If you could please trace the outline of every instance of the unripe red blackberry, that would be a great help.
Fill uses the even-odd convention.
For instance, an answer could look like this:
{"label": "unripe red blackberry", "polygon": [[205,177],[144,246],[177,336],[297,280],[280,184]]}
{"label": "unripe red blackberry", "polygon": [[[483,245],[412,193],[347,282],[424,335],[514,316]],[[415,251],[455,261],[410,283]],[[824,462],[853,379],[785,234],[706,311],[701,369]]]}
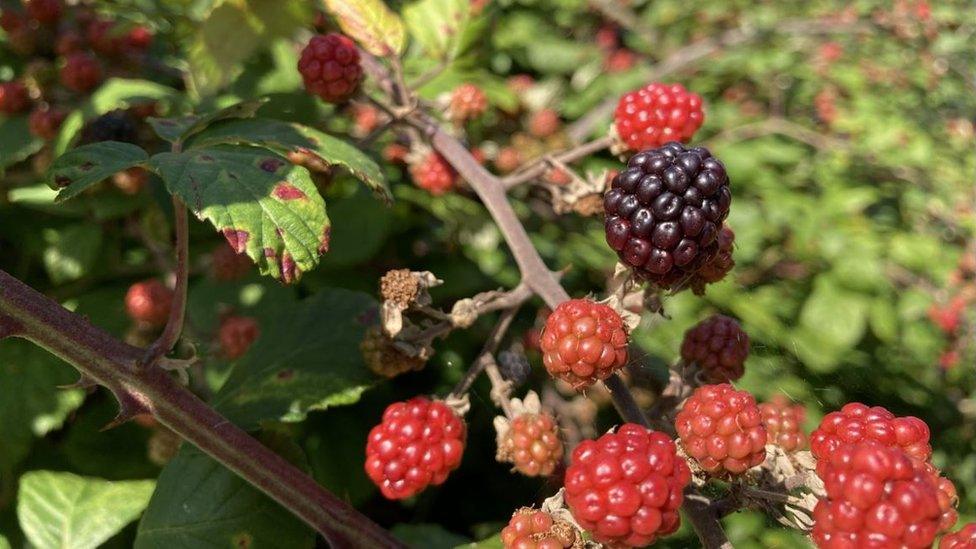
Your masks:
{"label": "unripe red blackberry", "polygon": [[260,334],[260,330],[257,320],[251,317],[235,316],[228,316],[221,320],[218,332],[218,339],[223,356],[231,361],[244,355]]}
{"label": "unripe red blackberry", "polygon": [[449,118],[454,121],[461,122],[474,119],[480,116],[487,110],[488,104],[488,99],[484,92],[477,85],[466,83],[455,88],[451,95],[447,113]]}
{"label": "unripe red blackberry", "polygon": [[532,114],[529,119],[527,127],[530,134],[537,138],[544,138],[549,137],[558,132],[561,126],[561,122],[558,113],[552,109],[546,108],[538,111]]}
{"label": "unripe red blackberry", "polygon": [[306,90],[328,102],[335,103],[343,102],[352,96],[360,84],[363,75],[359,53],[353,41],[341,34],[331,33],[313,37],[302,51],[298,64],[298,69],[301,74]]}
{"label": "unripe red blackberry", "polygon": [[685,333],[681,348],[681,357],[687,363],[697,363],[706,382],[711,383],[725,383],[740,379],[744,373],[744,364],[748,356],[750,345],[748,336],[741,328],[736,320],[723,315],[713,315],[694,326]]}
{"label": "unripe red blackberry", "polygon": [[138,25],[130,29],[124,38],[126,47],[131,50],[136,51],[143,51],[149,48],[153,39],[153,33],[145,26]]}
{"label": "unripe red blackberry", "polygon": [[911,457],[922,462],[928,461],[931,455],[931,447],[929,443],[929,427],[921,420],[913,416],[897,417],[883,407],[870,407],[856,402],[847,404],[839,411],[831,412],[825,416],[816,430],[811,434],[810,443],[812,453],[818,460],[826,459],[840,447],[865,441],[877,442],[885,446],[898,447]]}
{"label": "unripe red blackberry", "polygon": [[573,299],[562,303],[547,317],[540,340],[540,347],[543,354],[543,362],[550,375],[567,382],[579,391],[595,382],[607,378],[626,364],[628,336],[626,327],[620,315],[609,306],[586,299]]}
{"label": "unripe red blackberry", "polygon": [[20,81],[7,82],[0,83],[0,114],[10,115],[20,113],[26,111],[30,106],[30,99],[27,88]]}
{"label": "unripe red blackberry", "polygon": [[12,9],[3,9],[0,13],[0,29],[3,29],[8,34],[17,32],[23,29],[27,23],[26,19],[23,14]]}
{"label": "unripe red blackberry", "polygon": [[83,93],[89,91],[102,82],[103,74],[101,65],[97,59],[84,52],[75,52],[66,57],[64,66],[60,69],[60,80],[63,86],[76,92]]}
{"label": "unripe red blackberry", "polygon": [[717,238],[718,242],[718,251],[712,259],[705,262],[690,280],[689,285],[696,295],[704,295],[706,285],[719,282],[732,270],[735,264],[733,257],[734,240],[735,236],[733,230],[726,225],[722,225]]}
{"label": "unripe red blackberry", "polygon": [[518,148],[511,146],[500,148],[494,160],[495,166],[500,173],[508,173],[513,171],[519,167],[522,164],[521,153]]}
{"label": "unripe red blackberry", "polygon": [[436,151],[431,151],[409,166],[409,171],[415,185],[427,191],[434,196],[440,196],[454,189],[458,180],[458,174],[450,164]]}
{"label": "unripe red blackberry", "polygon": [[968,523],[954,533],[947,534],[940,540],[939,549],[976,549],[976,523]]}
{"label": "unripe red blackberry", "polygon": [[367,330],[360,344],[360,350],[366,365],[376,375],[387,378],[392,378],[405,373],[422,369],[426,363],[426,359],[408,355],[396,347],[395,342],[384,334],[377,325]]}
{"label": "unripe red blackberry", "polygon": [[643,151],[630,158],[626,169],[614,176],[610,189],[604,196],[606,238],[608,243],[617,253],[622,262],[632,267],[636,275],[663,288],[686,285],[703,265],[714,258],[718,250],[718,235],[731,203],[729,180],[724,166],[703,147],[687,148],[673,141],[660,148]]}
{"label": "unripe red blackberry", "polygon": [[253,263],[249,257],[244,253],[239,253],[230,247],[229,243],[223,242],[215,247],[211,255],[211,265],[214,278],[219,281],[230,281],[240,279],[251,271]]}
{"label": "unripe red blackberry", "polygon": [[550,476],[561,462],[563,457],[563,447],[559,432],[559,425],[552,416],[544,413],[523,413],[512,419],[504,436],[500,438],[497,452],[499,460],[512,463],[517,471],[527,476]]}
{"label": "unripe red blackberry", "polygon": [[115,23],[109,19],[96,18],[88,23],[86,31],[88,43],[93,51],[105,56],[113,56],[118,54],[122,43],[121,37],[116,34]]}
{"label": "unripe red blackberry", "polygon": [[576,521],[599,542],[614,547],[643,547],[675,531],[680,523],[679,509],[683,500],[683,490],[690,480],[691,474],[687,464],[678,456],[674,442],[666,435],[629,422],[595,440],[585,440],[574,449],[565,477],[565,501]]}
{"label": "unripe red blackberry", "polygon": [[54,139],[57,135],[61,125],[66,117],[66,113],[59,109],[45,106],[32,111],[29,117],[29,130],[32,135],[45,140],[49,140]]}
{"label": "unripe red blackberry", "polygon": [[778,446],[787,452],[793,452],[803,449],[807,443],[807,439],[803,426],[805,419],[805,409],[802,404],[794,404],[782,395],[777,395],[768,402],[760,403],[759,407],[763,423],[767,432],[767,442]]}
{"label": "unripe red blackberry", "polygon": [[738,391],[728,384],[700,386],[687,400],[676,417],[675,426],[684,450],[705,472],[718,476],[739,474],[764,462],[767,433],[762,423],[761,414],[753,396],[746,391]]}
{"label": "unripe red blackberry", "polygon": [[387,499],[402,499],[415,495],[429,486],[443,484],[450,472],[459,467],[466,439],[466,428],[462,419],[442,401],[432,401],[424,397],[416,397],[407,401],[394,403],[388,406],[384,412],[382,422],[370,431],[367,441],[365,471]]}
{"label": "unripe red blackberry", "polygon": [[59,34],[55,43],[55,50],[58,55],[67,56],[73,53],[82,51],[85,44],[83,36],[77,30],[66,30]]}
{"label": "unripe red blackberry", "polygon": [[51,24],[55,23],[60,19],[62,12],[61,0],[28,0],[26,3],[26,9],[31,18],[43,24]]}
{"label": "unripe red blackberry", "polygon": [[670,141],[688,141],[703,123],[702,101],[700,96],[689,92],[680,84],[651,83],[644,87],[626,94],[620,98],[614,116],[615,132],[631,151],[638,151],[659,146]]}
{"label": "unripe red blackberry", "polygon": [[811,536],[819,548],[891,547],[918,548],[930,547],[938,533],[940,512],[935,484],[915,469],[911,459],[901,449],[870,443],[842,446],[824,460],[818,460],[817,473],[824,482],[826,494],[818,503],[814,511],[814,524]]}
{"label": "unripe red blackberry", "polygon": [[164,285],[161,281],[153,279],[132,284],[125,297],[125,308],[129,317],[135,321],[151,326],[162,326],[167,322],[173,299],[173,291]]}
{"label": "unripe red blackberry", "polygon": [[570,523],[555,518],[547,512],[524,507],[515,512],[506,527],[502,529],[500,536],[504,549],[575,549],[583,545],[578,531]]}

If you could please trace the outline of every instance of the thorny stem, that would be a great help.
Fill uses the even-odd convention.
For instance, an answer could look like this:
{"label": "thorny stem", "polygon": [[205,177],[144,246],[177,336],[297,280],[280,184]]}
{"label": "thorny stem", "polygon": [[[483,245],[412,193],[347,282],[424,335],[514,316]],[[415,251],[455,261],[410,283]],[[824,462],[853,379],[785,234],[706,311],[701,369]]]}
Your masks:
{"label": "thorny stem", "polygon": [[83,316],[72,313],[0,269],[0,336],[24,337],[76,367],[82,373],[82,381],[96,382],[110,389],[119,401],[122,410],[114,423],[123,422],[139,414],[152,413],[160,422],[262,491],[321,533],[333,547],[353,547],[367,549],[405,546],[384,529],[319,485],[310,477],[270,450],[207,405],[160,368],[143,368],[139,366],[143,352],[116,339],[106,332],[90,324]]}
{"label": "thorny stem", "polygon": [[509,176],[500,180],[506,189],[510,189],[541,176],[545,174],[551,162],[567,164],[586,157],[610,147],[614,141],[608,136],[604,136],[560,153],[539,159]]}
{"label": "thorny stem", "polygon": [[171,350],[177,341],[183,329],[187,299],[188,274],[189,266],[188,258],[189,238],[188,216],[185,204],[174,194],[172,200],[174,211],[176,262],[175,272],[176,276],[173,299],[165,328],[157,340],[148,348],[142,361],[143,366],[150,367]]}

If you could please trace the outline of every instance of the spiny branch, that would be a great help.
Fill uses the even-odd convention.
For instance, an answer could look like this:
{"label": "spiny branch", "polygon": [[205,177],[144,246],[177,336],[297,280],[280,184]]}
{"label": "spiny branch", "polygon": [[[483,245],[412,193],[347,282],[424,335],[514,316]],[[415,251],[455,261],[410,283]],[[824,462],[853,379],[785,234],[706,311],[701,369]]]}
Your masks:
{"label": "spiny branch", "polygon": [[186,206],[178,196],[173,195],[172,200],[174,211],[175,239],[176,261],[174,295],[166,325],[162,333],[156,341],[147,349],[142,362],[143,366],[150,367],[157,363],[159,359],[170,351],[178,340],[183,328],[187,300],[189,263],[188,259],[189,237],[188,218]]}

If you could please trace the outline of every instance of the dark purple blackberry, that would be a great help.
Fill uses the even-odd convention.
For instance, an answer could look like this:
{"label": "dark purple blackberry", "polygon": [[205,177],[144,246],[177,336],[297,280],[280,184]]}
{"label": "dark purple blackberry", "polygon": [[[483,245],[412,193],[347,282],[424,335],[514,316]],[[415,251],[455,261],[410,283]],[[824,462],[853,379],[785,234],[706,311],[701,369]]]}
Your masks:
{"label": "dark purple blackberry", "polygon": [[674,141],[658,148],[645,150],[632,156],[626,168],[613,178],[610,190],[604,195],[606,239],[609,245],[616,251],[622,262],[632,267],[638,276],[666,289],[681,285],[718,251],[717,236],[730,207],[731,195],[725,166],[704,147],[686,147]]}
{"label": "dark purple blackberry", "polygon": [[133,115],[124,109],[117,109],[108,112],[91,121],[82,131],[82,143],[87,144],[105,141],[115,141],[135,144],[138,140],[138,130],[137,123]]}

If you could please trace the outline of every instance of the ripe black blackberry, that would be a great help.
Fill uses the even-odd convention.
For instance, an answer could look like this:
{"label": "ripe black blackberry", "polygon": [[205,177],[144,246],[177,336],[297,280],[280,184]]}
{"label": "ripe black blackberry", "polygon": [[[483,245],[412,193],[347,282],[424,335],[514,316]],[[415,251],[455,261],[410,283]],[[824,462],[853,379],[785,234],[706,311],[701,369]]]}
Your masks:
{"label": "ripe black blackberry", "polygon": [[623,262],[632,267],[638,276],[666,289],[681,286],[718,251],[717,236],[724,220],[728,216],[731,199],[728,176],[722,163],[703,147],[686,147],[675,141],[658,148],[645,150],[632,156],[626,168],[614,177],[610,190],[604,195],[606,239]]}
{"label": "ripe black blackberry", "polygon": [[82,142],[86,144],[105,141],[115,141],[131,143],[135,144],[138,140],[138,129],[136,120],[130,112],[122,109],[116,109],[100,116],[89,123],[82,132]]}

